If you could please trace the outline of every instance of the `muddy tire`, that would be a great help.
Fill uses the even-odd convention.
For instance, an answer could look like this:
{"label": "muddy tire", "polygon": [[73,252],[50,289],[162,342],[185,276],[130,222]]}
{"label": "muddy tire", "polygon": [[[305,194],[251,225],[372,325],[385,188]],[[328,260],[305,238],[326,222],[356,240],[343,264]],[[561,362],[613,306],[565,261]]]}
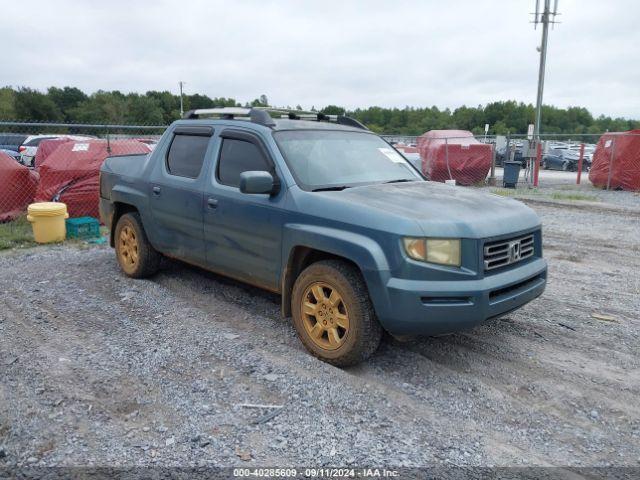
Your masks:
{"label": "muddy tire", "polygon": [[291,308],[294,325],[302,342],[309,352],[321,360],[336,366],[345,367],[362,362],[374,353],[379,346],[383,331],[377,319],[365,284],[360,272],[350,264],[337,260],[328,260],[315,263],[306,268],[297,278],[293,287]]}
{"label": "muddy tire", "polygon": [[123,272],[128,276],[134,278],[143,278],[148,277],[156,273],[159,267],[160,259],[160,255],[151,245],[148,240],[138,213],[134,212],[122,215],[119,219],[116,225],[114,235],[115,250],[118,263]]}

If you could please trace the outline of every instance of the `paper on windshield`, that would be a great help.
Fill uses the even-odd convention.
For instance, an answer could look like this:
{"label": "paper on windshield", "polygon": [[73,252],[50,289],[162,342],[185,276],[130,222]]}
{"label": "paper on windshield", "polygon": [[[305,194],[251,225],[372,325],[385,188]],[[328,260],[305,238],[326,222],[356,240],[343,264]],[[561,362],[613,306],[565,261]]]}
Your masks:
{"label": "paper on windshield", "polygon": [[391,148],[383,147],[382,148],[378,148],[379,151],[388,158],[395,163],[405,163],[405,159],[397,152]]}

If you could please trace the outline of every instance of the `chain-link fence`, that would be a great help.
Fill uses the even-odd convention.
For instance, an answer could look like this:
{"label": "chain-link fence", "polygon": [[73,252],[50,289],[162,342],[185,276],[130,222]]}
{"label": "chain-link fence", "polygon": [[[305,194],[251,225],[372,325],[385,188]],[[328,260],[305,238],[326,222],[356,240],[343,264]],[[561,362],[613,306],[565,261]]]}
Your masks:
{"label": "chain-link fence", "polygon": [[98,216],[99,186],[99,169],[107,156],[148,153],[152,150],[166,127],[162,126],[98,125],[0,122],[0,222],[9,222],[19,225],[25,223],[25,216],[28,205],[33,202],[60,201],[66,203],[70,217]]}
{"label": "chain-link fence", "polygon": [[546,134],[540,136],[540,142],[535,142],[524,135],[498,136],[477,136],[457,131],[435,131],[419,136],[384,135],[385,139],[391,143],[430,180],[454,182],[461,185],[544,186],[590,183],[595,187],[609,189],[640,190],[640,132],[630,132],[576,135]]}
{"label": "chain-link fence", "polygon": [[[589,182],[598,188],[640,190],[640,132],[593,135],[543,135],[539,144],[522,135],[500,136],[477,136],[461,131],[432,131],[420,136],[383,135],[430,180],[473,186],[492,185],[551,186],[559,184]],[[0,223],[24,219],[28,205],[33,202],[61,201],[67,204],[70,217],[98,216],[99,184],[99,168],[107,156],[149,153],[167,127],[163,126],[102,125],[0,122]]]}

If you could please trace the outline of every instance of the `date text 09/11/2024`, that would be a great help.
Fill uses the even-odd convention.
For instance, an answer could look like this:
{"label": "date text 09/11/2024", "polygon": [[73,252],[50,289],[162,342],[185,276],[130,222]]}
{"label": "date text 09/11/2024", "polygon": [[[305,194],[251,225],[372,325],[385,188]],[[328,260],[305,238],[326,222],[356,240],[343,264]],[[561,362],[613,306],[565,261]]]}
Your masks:
{"label": "date text 09/11/2024", "polygon": [[399,472],[395,470],[383,468],[307,468],[300,470],[293,468],[233,468],[233,477],[262,477],[271,478],[275,477],[288,478],[296,478],[299,476],[306,478],[393,478],[399,476]]}

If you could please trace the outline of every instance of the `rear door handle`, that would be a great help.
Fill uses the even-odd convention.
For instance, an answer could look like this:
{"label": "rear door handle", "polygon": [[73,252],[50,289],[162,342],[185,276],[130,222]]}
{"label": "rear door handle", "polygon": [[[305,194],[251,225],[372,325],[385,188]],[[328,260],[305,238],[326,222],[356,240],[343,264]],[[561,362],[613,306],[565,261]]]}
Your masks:
{"label": "rear door handle", "polygon": [[212,209],[215,209],[218,205],[218,200],[214,198],[208,198],[207,203],[208,207]]}
{"label": "rear door handle", "polygon": [[152,189],[154,195],[159,195],[161,192],[161,188],[158,186],[154,186]]}

